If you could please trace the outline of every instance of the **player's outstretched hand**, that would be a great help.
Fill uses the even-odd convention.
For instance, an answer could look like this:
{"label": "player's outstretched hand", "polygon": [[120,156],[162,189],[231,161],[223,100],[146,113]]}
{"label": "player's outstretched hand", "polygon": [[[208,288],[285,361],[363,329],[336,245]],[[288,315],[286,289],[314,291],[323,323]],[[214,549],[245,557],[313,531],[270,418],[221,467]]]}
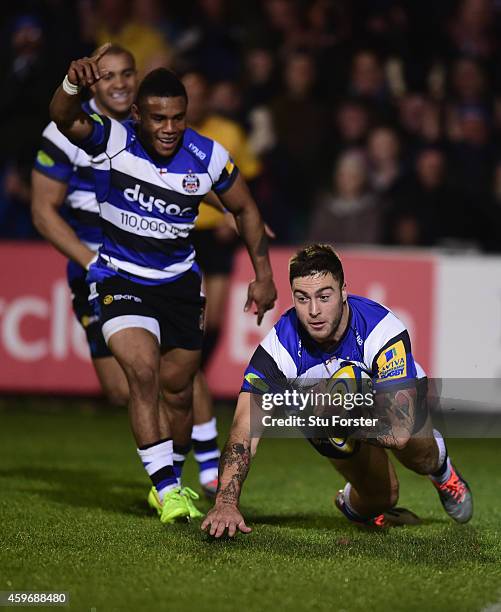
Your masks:
{"label": "player's outstretched hand", "polygon": [[257,322],[259,326],[266,311],[270,310],[273,308],[277,295],[276,287],[272,278],[264,280],[255,280],[249,283],[247,300],[244,309],[245,313],[250,309],[253,303],[255,303],[257,310],[255,314],[257,314]]}
{"label": "player's outstretched hand", "polygon": [[244,519],[237,506],[232,504],[216,504],[208,513],[201,526],[202,531],[208,531],[210,535],[216,538],[223,536],[226,530],[229,537],[234,537],[238,530],[243,533],[249,533],[253,530],[246,525]]}
{"label": "player's outstretched hand", "polygon": [[107,52],[111,45],[111,43],[106,43],[98,48],[94,55],[90,57],[86,57],[72,61],[68,70],[68,80],[74,85],[81,87],[89,87],[95,84],[104,74],[101,73],[98,67],[98,60]]}

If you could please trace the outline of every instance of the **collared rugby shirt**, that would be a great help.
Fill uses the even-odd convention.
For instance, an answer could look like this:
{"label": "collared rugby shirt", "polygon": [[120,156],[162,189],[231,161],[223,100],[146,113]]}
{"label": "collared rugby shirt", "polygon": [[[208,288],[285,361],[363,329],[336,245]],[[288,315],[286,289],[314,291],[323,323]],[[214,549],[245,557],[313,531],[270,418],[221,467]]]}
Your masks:
{"label": "collared rugby shirt", "polygon": [[189,237],[194,225],[201,199],[211,190],[220,195],[232,186],[238,172],[227,151],[218,142],[202,136],[192,129],[186,129],[177,150],[173,156],[164,160],[150,157],[139,141],[132,120],[122,123],[95,113],[90,115],[93,120],[93,131],[87,140],[78,143],[92,158],[96,194],[100,207],[103,235],[99,259],[91,269],[90,280],[98,281],[107,276],[118,274],[143,284],[158,284],[172,281],[192,269],[196,269],[195,252]]}

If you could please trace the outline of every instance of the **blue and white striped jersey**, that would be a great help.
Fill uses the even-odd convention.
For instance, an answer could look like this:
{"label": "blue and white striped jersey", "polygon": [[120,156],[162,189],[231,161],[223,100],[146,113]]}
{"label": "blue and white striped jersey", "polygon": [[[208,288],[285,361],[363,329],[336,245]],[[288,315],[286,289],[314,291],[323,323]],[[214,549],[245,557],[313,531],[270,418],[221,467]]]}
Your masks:
{"label": "blue and white striped jersey", "polygon": [[305,387],[315,384],[319,379],[330,378],[340,367],[341,363],[348,362],[358,365],[373,379],[376,390],[398,383],[405,385],[419,377],[412,353],[409,335],[403,323],[387,307],[368,299],[350,294],[348,301],[350,311],[347,328],[341,340],[331,352],[325,352],[314,342],[301,325],[293,308],[287,311],[267,335],[256,350],[245,373],[241,390],[260,394],[264,392],[278,392],[293,383]]}
{"label": "blue and white striped jersey", "polygon": [[[90,156],[84,151],[68,140],[58,129],[55,123],[51,122],[45,129],[42,135],[42,142],[35,161],[35,169],[48,177],[69,184],[65,201],[60,213],[73,229],[81,241],[88,245],[93,250],[97,250],[102,241],[102,231],[99,216],[99,206],[95,194],[94,179],[91,166]],[[92,113],[97,111],[94,100],[82,104],[83,111]]]}
{"label": "blue and white striped jersey", "polygon": [[168,159],[152,158],[146,151],[137,137],[133,122],[122,123],[94,113],[92,117],[94,128],[88,139],[78,144],[92,157],[96,194],[99,203],[103,232],[103,241],[99,251],[100,258],[91,268],[89,280],[98,281],[108,276],[118,274],[142,284],[158,284],[173,281],[196,266],[194,249],[189,238],[195,222],[201,200],[211,189],[220,195],[232,186],[238,172],[227,151],[218,143],[202,136],[191,129],[186,129],[176,153]]}

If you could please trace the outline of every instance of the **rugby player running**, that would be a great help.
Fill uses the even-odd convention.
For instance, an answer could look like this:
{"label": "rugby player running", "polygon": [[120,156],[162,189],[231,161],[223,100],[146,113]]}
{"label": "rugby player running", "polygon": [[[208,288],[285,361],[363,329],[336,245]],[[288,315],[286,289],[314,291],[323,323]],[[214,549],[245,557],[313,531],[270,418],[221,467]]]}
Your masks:
{"label": "rugby player running", "polygon": [[316,450],[328,459],[347,481],[335,500],[337,508],[352,522],[377,528],[414,522],[417,517],[407,510],[394,508],[398,498],[398,479],[387,453],[388,448],[405,467],[429,478],[436,488],[443,506],[449,516],[461,524],[470,520],[473,510],[471,490],[450,461],[443,437],[432,425],[426,405],[426,376],[414,362],[409,335],[404,325],[391,311],[374,301],[347,293],[341,261],[329,245],[312,245],[299,251],[290,261],[289,274],[294,306],[285,313],[256,350],[246,371],[229,437],[220,459],[219,485],[214,506],[201,525],[213,536],[220,537],[226,532],[233,537],[237,531],[250,532],[238,507],[241,491],[259,440],[260,431],[251,429],[251,410],[260,410],[253,402],[267,390],[280,393],[296,384],[302,388],[319,384],[317,379],[329,379],[348,362],[357,365],[371,377],[375,393],[374,411],[370,416],[379,417],[382,426],[361,428],[341,444],[334,438],[307,438]]}
{"label": "rugby player running", "polygon": [[140,457],[153,485],[147,499],[164,523],[201,516],[192,501],[197,496],[190,488],[179,486],[173,467],[173,438],[179,445],[188,445],[191,435],[193,379],[199,367],[202,337],[203,299],[200,295],[200,275],[189,238],[201,199],[212,190],[233,215],[253,263],[256,277],[249,285],[246,311],[255,305],[259,325],[265,312],[273,307],[276,296],[263,223],[256,205],[228,153],[221,145],[186,128],[187,97],[183,85],[173,73],[165,69],[158,69],[148,74],[139,86],[136,102],[132,107],[133,120],[122,123],[98,113],[87,114],[82,108],[81,92],[83,88],[92,87],[107,75],[97,64],[110,48],[107,43],[92,56],[72,62],[63,83],[55,93],[50,106],[51,118],[66,137],[91,156],[97,199],[100,204],[103,240],[95,260],[89,267],[90,297],[98,314],[107,345],[125,372],[130,392],[129,411],[131,424]]}
{"label": "rugby player running", "polygon": [[[94,259],[103,237],[91,166],[91,157],[68,140],[52,121],[44,131],[32,174],[32,214],[34,223],[41,235],[68,258],[67,275],[75,315],[85,331],[93,365],[104,393],[112,405],[127,405],[129,398],[128,384],[124,372],[106,344],[99,321],[89,300],[89,286],[86,281],[87,267]],[[85,112],[102,114],[120,121],[129,119],[138,84],[134,58],[129,51],[119,45],[112,45],[99,60],[99,67],[106,75],[91,87],[93,97],[81,105]],[[194,378],[195,395],[199,400],[194,402],[193,411],[198,424],[192,433],[193,444],[199,452],[195,456],[199,466],[200,484],[207,497],[214,497],[217,484],[217,465],[219,454],[215,421],[212,414],[212,401],[203,375],[200,370]],[[181,446],[174,441],[174,466],[179,482],[185,457],[191,445]],[[214,193],[212,205],[217,204]]]}

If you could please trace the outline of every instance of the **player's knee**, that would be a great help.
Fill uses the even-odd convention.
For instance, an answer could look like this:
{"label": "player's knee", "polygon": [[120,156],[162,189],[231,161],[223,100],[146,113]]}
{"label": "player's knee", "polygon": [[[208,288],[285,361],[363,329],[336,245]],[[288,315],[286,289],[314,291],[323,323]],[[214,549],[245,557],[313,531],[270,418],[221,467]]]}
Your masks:
{"label": "player's knee", "polygon": [[127,377],[130,385],[131,390],[137,391],[138,390],[151,389],[158,386],[158,370],[155,364],[144,361],[137,361],[127,367],[126,370]]}
{"label": "player's knee", "polygon": [[164,388],[163,390],[164,396],[172,408],[179,410],[187,410],[191,409],[193,400],[193,385],[189,383],[182,388],[178,387],[174,389]]}

